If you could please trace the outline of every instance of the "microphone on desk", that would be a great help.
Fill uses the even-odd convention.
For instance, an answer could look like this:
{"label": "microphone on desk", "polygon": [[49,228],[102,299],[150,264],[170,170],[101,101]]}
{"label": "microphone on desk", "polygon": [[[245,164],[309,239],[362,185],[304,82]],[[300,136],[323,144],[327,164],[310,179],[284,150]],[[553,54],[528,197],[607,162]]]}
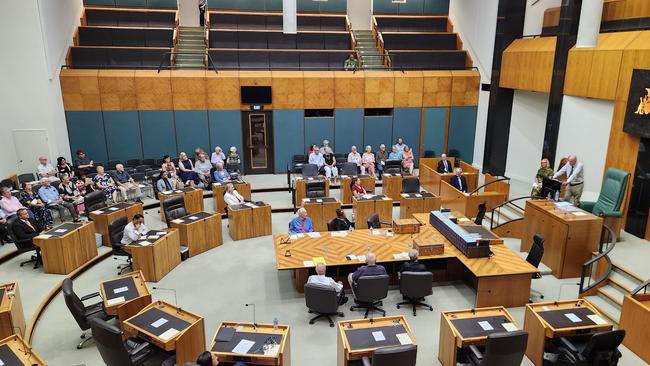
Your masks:
{"label": "microphone on desk", "polygon": [[561,285],[560,283],[557,299],[555,302],[555,305],[558,305],[558,301],[560,301],[561,295],[562,290],[564,286],[571,286],[571,285],[575,286],[579,286],[581,284],[579,283],[562,283]]}
{"label": "microphone on desk", "polygon": [[181,310],[182,309],[178,306],[177,295],[177,291],[174,289],[170,288],[166,288],[156,286],[152,287],[153,290],[164,291],[168,291],[173,292],[174,296],[174,300],[175,300],[174,304],[177,309],[177,313],[180,314]]}
{"label": "microphone on desk", "polygon": [[253,310],[253,326],[255,330],[257,330],[256,315],[256,307],[255,303],[246,303],[245,306],[247,307],[252,306]]}
{"label": "microphone on desk", "polygon": [[290,244],[291,242],[291,232],[289,232],[286,239],[282,239],[280,240],[280,244]]}

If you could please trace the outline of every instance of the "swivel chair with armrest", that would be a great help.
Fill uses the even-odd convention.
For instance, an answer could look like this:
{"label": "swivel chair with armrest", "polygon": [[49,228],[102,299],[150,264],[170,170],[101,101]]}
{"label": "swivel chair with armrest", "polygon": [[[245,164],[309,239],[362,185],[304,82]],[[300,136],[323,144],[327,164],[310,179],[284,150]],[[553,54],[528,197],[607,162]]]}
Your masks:
{"label": "swivel chair with armrest", "polygon": [[401,273],[400,284],[400,292],[407,300],[399,303],[396,305],[399,310],[401,305],[412,305],[413,309],[413,315],[416,316],[416,310],[417,306],[422,306],[426,307],[431,311],[433,311],[433,307],[421,301],[427,296],[432,294],[433,274],[430,272],[410,272],[406,271]]}
{"label": "swivel chair with armrest", "polygon": [[303,164],[302,167],[302,175],[304,178],[311,177],[315,177],[319,175],[319,173],[318,166],[314,164]]}
{"label": "swivel chair with armrest", "polygon": [[563,337],[560,340],[559,355],[559,360],[572,365],[589,366],[613,366],[618,364],[618,360],[623,356],[618,348],[625,336],[625,330],[615,330],[597,333],[592,335],[587,342],[579,343],[574,343]]}
{"label": "swivel chair with armrest", "polygon": [[309,198],[320,198],[325,197],[325,181],[323,180],[316,180],[312,181],[306,181],[306,197]]}
{"label": "swivel chair with armrest", "polygon": [[90,322],[92,333],[99,352],[104,362],[107,366],[136,366],[141,365],[154,354],[154,350],[148,342],[143,342],[136,339],[130,339],[124,340],[124,333],[117,327],[101,319],[92,319]]}
{"label": "swivel chair with armrest", "polygon": [[478,212],[474,222],[477,225],[482,225],[483,220],[485,216],[485,214],[487,210],[486,202],[482,202],[484,203],[479,204],[478,208]]}
{"label": "swivel chair with armrest", "polygon": [[494,333],[488,335],[483,353],[476,345],[470,345],[470,353],[469,358],[472,366],[520,366],[527,346],[528,334],[526,331],[518,330],[519,331]]}
{"label": "swivel chair with armrest", "polygon": [[362,362],[363,366],[416,366],[417,350],[417,346],[412,344],[407,345],[384,347],[376,349],[373,353],[372,359],[365,357],[362,358]]}
{"label": "swivel chair with armrest", "polygon": [[383,221],[380,221],[379,217],[380,216],[376,213],[372,215],[367,219],[367,225],[369,229],[380,229],[381,225],[385,225],[392,226],[392,223]]}
{"label": "swivel chair with armrest", "polygon": [[[529,252],[525,260],[536,268],[538,268],[542,258],[544,254],[544,238],[539,234],[535,234],[533,238],[533,243]],[[538,279],[542,278],[541,272],[537,272],[532,275],[532,279]],[[545,298],[542,293],[531,288],[531,293],[535,293],[539,294],[541,299]]]}
{"label": "swivel chair with armrest", "polygon": [[379,275],[377,276],[364,276],[359,278],[353,291],[357,305],[351,306],[350,311],[354,311],[356,309],[367,309],[363,318],[367,318],[369,313],[371,310],[380,312],[385,317],[386,312],[378,306],[383,306],[382,300],[387,297],[390,276],[386,275]]}
{"label": "swivel chair with armrest", "polygon": [[359,168],[356,163],[352,162],[344,162],[346,163],[342,163],[341,168],[340,175],[346,175],[351,176],[358,175],[359,173]]}
{"label": "swivel chair with armrest", "polygon": [[420,191],[420,183],[418,178],[414,177],[406,177],[402,179],[402,193],[419,193]]}
{"label": "swivel chair with armrest", "polygon": [[14,232],[14,223],[18,220],[15,216],[7,221],[6,227],[10,240],[15,244],[17,249],[19,253],[24,253],[32,251],[35,251],[35,254],[31,256],[29,260],[24,261],[20,263],[20,267],[22,267],[26,264],[30,263],[34,263],[33,269],[37,269],[42,262],[42,258],[40,252],[40,248],[33,244],[33,239],[28,239],[18,240]]}
{"label": "swivel chair with armrest", "polygon": [[167,225],[169,228],[170,221],[187,215],[186,208],[185,209],[184,199],[183,195],[175,195],[169,198],[168,198],[163,201],[163,210],[166,220]]}
{"label": "swivel chair with armrest", "polygon": [[608,168],[602,185],[600,193],[596,202],[584,201],[580,201],[580,207],[586,211],[590,212],[595,215],[603,217],[605,225],[612,227],[617,236],[617,240],[620,239],[620,230],[622,225],[624,225],[622,208],[630,175],[630,173],[613,168]]}
{"label": "swivel chair with armrest", "polygon": [[327,221],[327,230],[330,231],[336,231],[336,229],[334,225],[336,220],[337,220],[337,217],[335,217]]}
{"label": "swivel chair with armrest", "polygon": [[330,316],[335,316],[344,317],[343,313],[338,311],[339,305],[337,292],[332,288],[317,284],[309,283],[305,285],[305,299],[306,305],[309,310],[309,313],[315,313],[319,315],[309,320],[309,324],[314,324],[315,320],[323,317],[327,319],[330,327],[334,327],[334,324]]}
{"label": "swivel chair with armrest", "polygon": [[100,210],[107,207],[104,192],[97,190],[99,191],[88,192],[84,197],[84,204],[85,208],[86,216],[89,216],[89,213],[96,210]]}
{"label": "swivel chair with armrest", "polygon": [[397,159],[389,159],[385,161],[384,172],[386,174],[401,174],[402,172],[402,167],[401,160]]}
{"label": "swivel chair with armrest", "polygon": [[104,320],[110,319],[111,317],[105,313],[102,301],[86,306],[83,302],[101,295],[97,292],[79,298],[73,289],[73,284],[71,278],[65,278],[62,283],[62,291],[66,305],[82,331],[80,338],[83,340],[77,345],[77,349],[81,349],[86,342],[92,338],[92,336],[87,336],[85,332],[86,330],[90,329],[90,321],[96,318]]}
{"label": "swivel chair with armrest", "polygon": [[124,229],[127,224],[129,219],[125,216],[116,219],[110,222],[108,226],[108,232],[111,245],[112,249],[112,254],[115,256],[114,259],[119,259],[116,257],[126,257],[126,265],[118,265],[118,275],[121,275],[124,271],[128,269],[132,269],[132,259],[130,254],[124,250],[124,244],[121,243],[123,236]]}
{"label": "swivel chair with armrest", "polygon": [[290,170],[291,173],[298,173],[302,171],[302,166],[308,162],[306,155],[296,154],[292,156],[292,160]]}

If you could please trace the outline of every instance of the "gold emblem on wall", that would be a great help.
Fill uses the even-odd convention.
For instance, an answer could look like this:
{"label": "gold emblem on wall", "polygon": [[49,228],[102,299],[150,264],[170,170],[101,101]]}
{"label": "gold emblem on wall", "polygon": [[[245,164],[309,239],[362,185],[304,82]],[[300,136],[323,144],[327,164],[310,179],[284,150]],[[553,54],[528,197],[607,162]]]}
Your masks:
{"label": "gold emblem on wall", "polygon": [[646,95],[639,98],[640,102],[635,113],[635,114],[640,115],[650,115],[650,88],[645,88],[647,94]]}

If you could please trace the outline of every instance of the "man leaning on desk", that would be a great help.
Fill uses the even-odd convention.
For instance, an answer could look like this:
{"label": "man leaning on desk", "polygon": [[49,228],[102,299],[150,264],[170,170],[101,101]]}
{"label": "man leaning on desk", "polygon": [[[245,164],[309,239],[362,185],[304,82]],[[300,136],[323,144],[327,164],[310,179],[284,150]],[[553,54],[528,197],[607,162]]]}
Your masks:
{"label": "man leaning on desk", "polygon": [[148,232],[148,228],[144,224],[144,218],[142,214],[137,214],[133,216],[132,221],[124,227],[123,236],[121,243],[125,245],[130,244],[138,240],[142,236]]}

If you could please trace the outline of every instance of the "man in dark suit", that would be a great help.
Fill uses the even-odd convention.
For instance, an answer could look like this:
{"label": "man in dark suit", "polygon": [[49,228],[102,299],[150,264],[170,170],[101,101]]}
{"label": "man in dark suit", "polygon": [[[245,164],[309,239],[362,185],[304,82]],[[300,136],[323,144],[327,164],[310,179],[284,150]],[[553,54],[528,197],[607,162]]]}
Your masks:
{"label": "man in dark suit", "polygon": [[446,154],[442,154],[441,157],[442,160],[439,161],[437,165],[437,172],[442,174],[445,173],[450,173],[454,170],[451,163],[447,158]]}
{"label": "man in dark suit", "polygon": [[466,179],[462,174],[462,169],[460,168],[456,168],[455,171],[455,176],[452,177],[450,181],[451,185],[462,192],[467,193],[467,184]]}
{"label": "man in dark suit", "polygon": [[417,259],[419,254],[416,249],[410,249],[408,253],[410,261],[403,263],[399,270],[400,276],[402,272],[423,272],[428,270],[425,265],[421,263],[417,262]]}
{"label": "man in dark suit", "polygon": [[22,208],[17,211],[17,217],[13,223],[12,229],[15,236],[17,240],[22,241],[29,241],[33,245],[32,239],[40,234],[42,229],[34,219],[29,217],[28,209]]}

